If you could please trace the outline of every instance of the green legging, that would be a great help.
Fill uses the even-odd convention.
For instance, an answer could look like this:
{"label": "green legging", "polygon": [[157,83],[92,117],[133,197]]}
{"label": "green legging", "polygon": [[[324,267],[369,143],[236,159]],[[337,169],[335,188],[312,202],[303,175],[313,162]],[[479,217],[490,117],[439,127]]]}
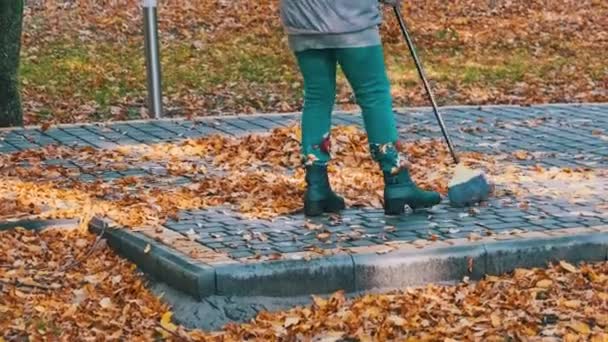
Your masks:
{"label": "green legging", "polygon": [[[336,73],[338,63],[341,67],[355,93],[357,102],[361,108],[365,127],[374,156],[379,159],[374,152],[382,145],[388,144],[392,145],[398,137],[394,115],[392,109],[392,100],[390,92],[390,83],[386,73],[382,45],[366,47],[307,50],[295,53],[304,81],[304,105],[302,117],[302,154],[307,162],[325,164],[331,159],[324,146],[324,142],[328,141],[331,124],[331,115],[335,100],[336,86]],[[389,164],[393,164],[397,161],[391,160]]]}

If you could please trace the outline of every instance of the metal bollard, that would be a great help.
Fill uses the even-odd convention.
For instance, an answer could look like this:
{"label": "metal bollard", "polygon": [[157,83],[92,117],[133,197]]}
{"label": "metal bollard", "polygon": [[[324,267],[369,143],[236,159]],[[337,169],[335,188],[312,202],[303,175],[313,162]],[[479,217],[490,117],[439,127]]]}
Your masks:
{"label": "metal bollard", "polygon": [[154,118],[158,119],[163,116],[162,89],[162,82],[158,34],[157,11],[157,0],[143,0],[142,4],[144,23],[144,33],[147,76],[147,81],[148,101],[149,109]]}

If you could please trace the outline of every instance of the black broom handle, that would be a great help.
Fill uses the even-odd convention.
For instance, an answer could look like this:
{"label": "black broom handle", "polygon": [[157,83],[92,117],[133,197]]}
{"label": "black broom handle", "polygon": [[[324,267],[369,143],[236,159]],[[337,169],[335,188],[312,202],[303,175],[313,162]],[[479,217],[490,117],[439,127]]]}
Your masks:
{"label": "black broom handle", "polygon": [[416,66],[419,75],[422,81],[435,115],[451,154],[455,163],[459,163],[459,158],[454,148],[451,140],[449,136],[442,117],[438,110],[436,102],[430,86],[427,79],[426,74],[416,52],[416,50],[400,11],[397,5],[393,6],[394,12],[399,23],[401,30]]}

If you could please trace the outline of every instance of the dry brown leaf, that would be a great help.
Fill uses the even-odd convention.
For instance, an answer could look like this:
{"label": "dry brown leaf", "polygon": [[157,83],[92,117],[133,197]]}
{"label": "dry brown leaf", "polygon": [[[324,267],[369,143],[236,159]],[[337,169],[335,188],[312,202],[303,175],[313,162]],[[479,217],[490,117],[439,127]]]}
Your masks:
{"label": "dry brown leaf", "polygon": [[387,321],[394,325],[399,327],[403,327],[406,325],[407,321],[403,318],[399,316],[395,315],[392,315],[387,317]]}
{"label": "dry brown leaf", "polygon": [[540,288],[544,288],[545,289],[549,288],[553,285],[553,281],[549,279],[544,279],[542,280],[541,280],[536,283],[536,287]]}
{"label": "dry brown leaf", "polygon": [[326,242],[330,240],[332,235],[331,232],[327,231],[324,231],[324,232],[317,234],[316,237],[319,241],[324,242]]}
{"label": "dry brown leaf", "polygon": [[309,221],[307,221],[304,223],[304,227],[309,230],[318,230],[323,228],[323,224],[315,224]]}
{"label": "dry brown leaf", "polygon": [[560,261],[559,264],[564,270],[571,273],[575,273],[577,272],[577,268],[571,264],[565,261]]}
{"label": "dry brown leaf", "polygon": [[46,132],[51,127],[51,123],[50,122],[47,122],[43,123],[40,127],[40,131],[42,132]]}
{"label": "dry brown leaf", "polygon": [[608,342],[608,333],[599,333],[599,334],[592,336],[590,340],[592,342]]}
{"label": "dry brown leaf", "polygon": [[521,150],[513,152],[513,156],[514,155],[516,159],[521,160],[527,160],[529,156],[529,153],[526,151]]}
{"label": "dry brown leaf", "polygon": [[492,312],[490,316],[491,323],[493,328],[498,328],[501,326],[502,322],[502,321],[500,317],[497,312]]}
{"label": "dry brown leaf", "polygon": [[579,300],[568,300],[563,303],[564,305],[565,306],[572,309],[579,308],[581,305],[581,301]]}
{"label": "dry brown leaf", "polygon": [[111,299],[107,297],[103,297],[99,302],[99,304],[102,308],[107,309],[109,309],[113,307],[113,305]]}
{"label": "dry brown leaf", "polygon": [[286,328],[288,328],[299,323],[300,321],[300,317],[298,316],[289,316],[285,318],[285,321],[283,325]]}

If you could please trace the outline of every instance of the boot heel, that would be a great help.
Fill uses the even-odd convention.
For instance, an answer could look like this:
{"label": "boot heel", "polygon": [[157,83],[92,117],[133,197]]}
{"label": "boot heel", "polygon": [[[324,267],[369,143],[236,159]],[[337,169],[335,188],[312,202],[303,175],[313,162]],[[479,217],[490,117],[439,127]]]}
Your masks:
{"label": "boot heel", "polygon": [[304,207],[304,211],[306,216],[319,216],[323,214],[324,210],[324,201],[306,201]]}
{"label": "boot heel", "polygon": [[324,201],[323,211],[329,213],[335,213],[340,212],[340,211],[345,209],[345,205],[344,200],[336,198],[334,199],[329,199]]}
{"label": "boot heel", "polygon": [[404,213],[405,211],[405,200],[401,199],[394,199],[390,200],[385,200],[384,206],[385,214],[388,215],[400,215]]}

